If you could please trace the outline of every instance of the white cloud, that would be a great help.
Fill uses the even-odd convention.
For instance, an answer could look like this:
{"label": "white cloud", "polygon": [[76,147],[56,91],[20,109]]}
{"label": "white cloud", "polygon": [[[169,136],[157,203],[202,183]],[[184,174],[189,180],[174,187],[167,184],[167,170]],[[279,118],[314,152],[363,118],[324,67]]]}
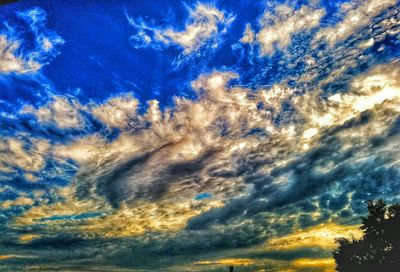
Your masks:
{"label": "white cloud", "polygon": [[252,29],[250,24],[246,24],[246,27],[243,33],[243,35],[240,41],[243,43],[250,43],[250,44],[254,42],[255,38],[255,34],[253,30]]}
{"label": "white cloud", "polygon": [[[156,37],[160,37],[160,40],[177,44],[184,48],[184,52],[188,54],[198,49],[203,44],[221,31],[226,31],[226,27],[232,22],[233,18],[232,16],[225,17],[225,14],[212,6],[203,4],[198,4],[194,10],[190,10],[190,18],[185,27],[184,31],[176,31],[173,29],[168,29],[156,32]],[[221,25],[223,29],[219,29]]]}
{"label": "white cloud", "polygon": [[[363,112],[367,110],[371,110],[387,102],[396,103],[400,103],[400,67],[399,62],[393,62],[387,65],[380,65],[375,67],[366,73],[354,78],[351,84],[348,92],[332,94],[326,101],[318,100],[314,97],[306,103],[318,103],[307,108],[302,109],[303,115],[308,118],[308,123],[305,128],[303,135],[304,139],[311,141],[311,138],[319,134],[325,129],[343,124],[347,121],[358,116]],[[296,103],[305,103],[305,100],[310,99],[305,96]],[[399,107],[396,111],[400,111]]]}
{"label": "white cloud", "polygon": [[[304,6],[297,10],[295,10],[286,5],[281,5],[276,7],[274,13],[268,12],[265,13],[260,23],[261,29],[256,36],[256,40],[259,44],[261,49],[261,55],[272,55],[275,51],[274,44],[280,49],[283,49],[290,44],[293,35],[302,31],[306,31],[318,26],[321,19],[325,14],[325,10],[321,9],[316,9],[312,7]],[[245,41],[247,41],[246,37]]]}
{"label": "white cloud", "polygon": [[7,173],[11,173],[15,172],[19,168],[28,173],[33,172],[39,171],[44,168],[45,164],[45,158],[49,155],[50,145],[47,141],[34,139],[29,144],[19,139],[15,138],[0,138],[0,153],[2,154],[0,157],[0,171]]}
{"label": "white cloud", "polygon": [[215,40],[222,34],[226,32],[228,27],[235,18],[231,15],[227,15],[210,4],[206,4],[198,3],[193,9],[189,9],[189,17],[186,22],[184,30],[177,30],[171,27],[163,28],[151,27],[141,20],[135,20],[127,15],[128,21],[137,29],[137,33],[130,38],[135,48],[141,48],[149,46],[156,48],[158,47],[157,43],[161,43],[165,45],[175,44],[183,48],[185,56],[186,55],[198,50],[207,43],[212,42],[211,46],[218,46],[218,41]]}
{"label": "white cloud", "polygon": [[27,72],[33,70],[37,70],[40,65],[34,62],[26,63],[21,59],[17,57],[15,52],[19,48],[19,44],[16,42],[10,42],[5,35],[0,35],[0,72],[3,73],[15,72],[17,71],[21,73]]}
{"label": "white cloud", "polygon": [[[282,87],[276,87],[271,90],[260,90],[249,97],[249,90],[242,88],[229,88],[225,85],[231,79],[237,77],[233,72],[215,72],[201,76],[191,84],[198,93],[198,99],[194,101],[176,97],[174,109],[160,110],[157,100],[149,101],[147,111],[143,114],[136,113],[137,102],[130,94],[112,98],[100,105],[81,105],[77,107],[88,111],[108,126],[121,128],[122,132],[114,141],[108,141],[99,134],[85,136],[67,144],[53,146],[52,153],[62,163],[63,159],[72,159],[81,166],[70,188],[74,191],[87,192],[84,209],[107,211],[110,207],[106,195],[110,189],[101,190],[101,184],[116,182],[115,186],[123,188],[120,195],[122,206],[107,218],[88,220],[85,224],[73,227],[81,230],[98,232],[113,236],[141,233],[147,228],[158,230],[178,230],[184,227],[188,219],[208,209],[222,205],[222,200],[230,198],[232,194],[241,195],[245,185],[241,177],[228,179],[213,177],[208,173],[212,168],[220,168],[226,171],[235,171],[238,166],[237,158],[258,147],[257,135],[247,135],[252,129],[261,128],[276,136],[286,138],[291,136],[286,127],[278,130],[273,123],[274,115],[268,112],[257,110],[257,104],[261,101],[270,107],[279,110],[283,100],[289,98],[292,92]],[[36,219],[45,217],[49,210],[56,211],[54,206],[33,209],[17,221],[22,224],[33,224]],[[121,177],[105,182],[115,169],[126,163],[137,160],[140,166],[117,170]],[[199,202],[195,200],[195,196],[205,190],[214,196],[212,200]],[[123,218],[124,222],[131,222],[116,232],[110,229],[114,224],[115,218]],[[152,195],[157,193],[164,183],[166,187],[165,195],[151,204]],[[180,165],[184,168],[188,165],[189,173],[180,177],[172,169]],[[141,128],[135,132],[129,130],[131,117],[136,119]],[[70,196],[68,205],[79,207],[82,203]],[[229,132],[229,137],[222,136],[225,125]],[[130,205],[135,198],[135,209]],[[146,198],[140,199],[144,193]],[[37,213],[38,209],[45,211]],[[100,210],[99,205],[105,209]]]}
{"label": "white cloud", "polygon": [[122,96],[112,98],[100,105],[96,106],[91,109],[93,115],[99,119],[104,124],[111,128],[126,128],[133,117],[135,117],[137,108],[139,103],[137,99],[133,98],[132,94],[127,94]]}
{"label": "white cloud", "polygon": [[76,99],[67,97],[54,95],[51,101],[37,108],[36,108],[31,105],[27,105],[22,108],[20,112],[24,114],[31,114],[35,116],[40,123],[47,124],[52,124],[62,129],[79,129],[84,127],[86,123],[85,119],[82,113],[86,113],[91,114],[109,128],[116,128],[125,129],[131,123],[137,114],[138,100],[133,97],[129,92],[120,96],[113,97],[109,99],[101,104],[96,104],[92,102],[85,105],[80,104]]}
{"label": "white cloud", "polygon": [[34,115],[40,122],[44,123],[53,124],[63,129],[76,128],[84,127],[84,120],[79,112],[79,111],[84,109],[78,102],[73,99],[69,99],[65,97],[61,96],[54,96],[53,100],[42,106],[37,109],[31,106],[25,106],[21,111],[21,113],[26,113]]}

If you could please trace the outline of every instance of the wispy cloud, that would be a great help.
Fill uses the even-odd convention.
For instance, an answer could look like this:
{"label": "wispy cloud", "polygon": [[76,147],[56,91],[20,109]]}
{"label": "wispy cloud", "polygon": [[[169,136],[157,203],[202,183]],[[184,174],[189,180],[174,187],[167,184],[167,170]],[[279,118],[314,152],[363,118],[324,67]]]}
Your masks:
{"label": "wispy cloud", "polygon": [[260,55],[272,55],[275,51],[275,46],[279,49],[285,49],[291,42],[292,36],[300,32],[309,30],[315,28],[319,25],[321,19],[325,14],[325,10],[307,6],[303,6],[296,10],[286,4],[275,7],[272,13],[268,7],[260,20],[260,31],[254,36],[249,28],[247,28],[241,41],[246,43],[257,42],[260,46]]}
{"label": "wispy cloud", "polygon": [[30,73],[34,73],[38,71],[60,52],[58,50],[59,45],[64,43],[63,39],[55,33],[45,28],[46,14],[41,8],[36,8],[18,13],[18,17],[27,25],[24,27],[34,35],[33,46],[27,45],[27,41],[21,36],[23,34],[16,32],[12,26],[6,23],[3,24],[3,28],[0,32],[0,73],[15,73],[19,74]]}
{"label": "wispy cloud", "polygon": [[131,37],[131,41],[134,47],[137,48],[151,47],[156,48],[161,44],[167,45],[176,45],[182,48],[185,55],[187,55],[197,51],[207,44],[211,47],[218,47],[218,37],[226,32],[227,29],[234,19],[234,16],[219,10],[217,8],[210,4],[197,3],[193,8],[188,8],[189,16],[185,24],[185,28],[182,30],[178,30],[172,27],[154,27],[147,24],[140,18],[136,19],[132,18],[127,14],[126,15],[130,24],[136,28],[137,33]]}

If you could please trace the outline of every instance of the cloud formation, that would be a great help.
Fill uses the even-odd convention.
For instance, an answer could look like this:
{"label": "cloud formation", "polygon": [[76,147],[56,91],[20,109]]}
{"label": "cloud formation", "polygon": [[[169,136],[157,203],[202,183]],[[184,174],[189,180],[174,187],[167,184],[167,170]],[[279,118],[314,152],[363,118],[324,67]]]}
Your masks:
{"label": "cloud formation", "polygon": [[[242,87],[227,87],[229,81],[237,77],[234,73],[218,72],[202,75],[191,84],[198,94],[196,101],[176,97],[173,109],[160,110],[157,101],[150,101],[146,113],[137,112],[137,99],[127,94],[98,104],[60,103],[72,108],[67,111],[86,123],[97,118],[107,128],[119,128],[121,132],[111,141],[100,133],[81,137],[70,142],[47,146],[47,152],[38,152],[40,163],[49,154],[65,164],[72,160],[80,167],[68,189],[57,193],[64,201],[39,205],[24,211],[11,225],[23,229],[37,229],[47,233],[70,232],[77,233],[80,240],[87,236],[116,238],[135,236],[134,249],[144,255],[164,254],[171,251],[177,254],[192,250],[195,244],[202,244],[194,251],[201,252],[207,248],[234,248],[260,243],[269,237],[286,233],[285,228],[304,228],[333,220],[346,219],[333,216],[338,212],[352,214],[362,213],[362,189],[358,186],[369,186],[367,191],[378,196],[384,192],[387,197],[396,197],[387,190],[394,188],[398,171],[396,167],[398,144],[397,114],[399,65],[396,61],[376,68],[355,78],[346,93],[333,95],[324,99],[316,92],[299,95],[295,90],[281,86],[253,91]],[[30,113],[39,116],[38,122],[45,124],[50,121],[44,117],[48,108],[56,118],[59,108],[51,102]],[[8,139],[4,148],[12,150],[19,157],[12,162],[23,166],[27,157],[21,144],[13,145]],[[21,205],[34,206],[33,201],[21,196],[12,202],[4,202],[3,208]],[[208,199],[196,200],[197,195],[206,192],[212,196]],[[67,122],[71,127],[81,128],[81,123]],[[34,173],[44,167],[39,165],[34,169],[24,169]],[[65,121],[56,123],[61,130]],[[181,244],[190,236],[192,242]],[[366,181],[360,183],[359,172]],[[279,121],[284,113],[286,122]],[[117,119],[110,119],[105,116],[122,117]],[[375,155],[370,159],[371,147]],[[113,254],[120,254],[118,250],[112,250]],[[374,178],[382,182],[374,184]],[[314,133],[304,133],[312,129]]]}
{"label": "cloud formation", "polygon": [[12,25],[4,23],[2,29],[0,29],[0,73],[16,73],[18,74],[33,73],[38,71],[60,52],[58,50],[59,45],[63,44],[64,40],[59,36],[45,27],[46,19],[46,14],[41,8],[35,8],[18,13],[18,17],[25,26],[26,31],[30,31],[34,36],[33,45],[29,46],[26,40],[15,31]]}
{"label": "cloud formation", "polygon": [[[190,221],[189,228],[202,228],[214,221],[224,222],[243,213],[250,216],[263,212],[267,212],[311,197],[322,193],[336,183],[341,182],[350,183],[360,172],[366,177],[376,174],[374,170],[369,169],[371,163],[364,158],[370,150],[369,138],[384,132],[391,126],[397,112],[393,107],[399,99],[397,95],[399,88],[397,76],[399,70],[397,61],[387,66],[377,67],[368,74],[362,76],[353,83],[353,87],[347,95],[351,102],[347,103],[343,100],[333,101],[332,97],[327,99],[327,106],[319,97],[312,94],[301,97],[295,97],[294,105],[303,105],[297,109],[303,118],[307,117],[302,128],[304,132],[302,137],[297,146],[292,143],[288,144],[293,153],[297,148],[307,150],[304,154],[285,161],[279,162],[280,158],[271,158],[271,152],[275,146],[269,148],[270,160],[276,160],[277,165],[262,175],[258,175],[261,185],[248,196],[231,201],[227,206],[213,209]],[[390,161],[394,164],[397,160],[395,154],[390,154],[383,159],[375,159],[373,164],[380,167],[391,167],[386,164]],[[350,140],[353,136],[358,138],[358,145],[350,145]],[[383,145],[376,150],[375,154],[382,154],[380,148],[385,149]],[[356,103],[355,98],[369,103]],[[384,73],[386,80],[379,78]],[[288,153],[286,159],[292,157]],[[395,182],[391,178],[388,183]],[[336,119],[330,114],[337,115]],[[313,133],[306,133],[312,129]],[[314,117],[317,112],[319,117]],[[352,130],[357,127],[357,132]],[[335,94],[335,98],[341,96]],[[391,73],[385,72],[390,69]],[[375,81],[376,77],[381,79]],[[377,126],[371,124],[382,124]],[[362,105],[361,109],[358,105]]]}
{"label": "cloud formation", "polygon": [[331,47],[337,43],[344,40],[352,35],[358,30],[370,24],[372,19],[390,7],[395,5],[398,1],[396,0],[386,0],[382,1],[374,0],[370,0],[366,1],[362,1],[346,2],[341,5],[341,12],[343,12],[344,16],[343,20],[335,25],[331,27],[323,28],[316,34],[315,39],[325,39]]}
{"label": "cloud formation", "polygon": [[217,8],[210,4],[197,3],[194,8],[188,8],[189,16],[186,22],[183,30],[176,30],[175,28],[153,27],[149,26],[141,19],[135,19],[126,15],[130,24],[136,28],[137,34],[131,36],[131,42],[135,48],[150,47],[158,48],[157,42],[166,45],[174,44],[184,49],[183,53],[187,55],[197,51],[207,43],[211,47],[218,47],[218,37],[226,32],[227,29],[234,19],[234,16],[231,15],[217,9]]}
{"label": "cloud formation", "polygon": [[296,10],[285,4],[276,6],[273,13],[271,13],[268,7],[260,20],[260,29],[256,35],[252,37],[251,30],[247,28],[241,41],[246,43],[257,42],[260,46],[260,55],[272,55],[274,52],[276,47],[281,50],[286,48],[291,42],[292,36],[300,32],[310,30],[318,26],[322,17],[325,15],[325,10],[307,6],[302,6]]}
{"label": "cloud formation", "polygon": [[[398,56],[390,51],[397,46],[393,41],[398,35],[398,10],[391,1],[378,2],[368,1],[343,4],[337,14],[323,6],[315,4],[289,6],[278,4],[264,11],[256,21],[243,23],[235,42],[246,55],[246,43],[261,50],[242,68],[240,60],[233,67],[224,66],[199,72],[185,82],[194,96],[175,95],[169,105],[153,98],[143,103],[140,94],[129,92],[110,93],[107,99],[84,99],[79,95],[57,93],[49,87],[47,96],[35,104],[24,100],[7,112],[8,102],[1,102],[0,125],[2,129],[0,144],[0,223],[7,234],[0,238],[0,250],[7,268],[58,269],[108,269],[118,271],[132,268],[153,271],[166,267],[174,271],[214,269],[227,264],[247,265],[249,269],[276,269],[331,268],[330,252],[338,233],[356,234],[360,216],[365,214],[365,200],[383,197],[389,202],[399,202],[399,136],[400,68]],[[172,44],[181,47],[184,55],[190,55],[218,40],[235,17],[211,5],[199,3],[191,9],[184,28],[150,26],[141,19],[126,16],[137,32],[131,39],[133,47],[164,49]],[[43,31],[44,11],[21,12],[35,37]],[[53,47],[44,40],[45,35],[37,41],[54,54]],[[18,56],[16,51],[5,49],[7,58]],[[346,34],[337,34],[346,21]],[[347,18],[360,15],[358,23]],[[245,78],[255,75],[250,84]]]}
{"label": "cloud formation", "polygon": [[[199,99],[195,101],[177,98],[173,109],[161,112],[156,101],[152,101],[144,114],[136,114],[134,123],[124,123],[132,132],[123,132],[114,140],[110,142],[100,134],[86,136],[69,144],[52,147],[52,154],[58,158],[71,159],[81,166],[66,200],[85,209],[102,211],[107,214],[116,209],[117,214],[126,213],[128,207],[139,207],[129,217],[135,222],[134,215],[147,213],[151,202],[160,217],[168,216],[169,211],[179,210],[185,221],[197,214],[189,223],[189,229],[204,228],[204,222],[216,222],[224,223],[239,215],[241,210],[249,217],[297,202],[322,193],[338,181],[349,179],[360,171],[369,177],[369,162],[362,159],[370,142],[361,141],[359,146],[348,147],[348,130],[356,137],[375,135],[390,125],[389,119],[379,127],[370,128],[369,124],[377,123],[376,119],[381,117],[380,113],[384,111],[387,117],[398,96],[391,94],[400,87],[397,80],[398,62],[381,66],[354,80],[350,91],[346,94],[328,97],[321,108],[321,99],[313,94],[294,96],[294,91],[277,86],[273,89],[254,92],[239,87],[227,88],[226,84],[236,74],[216,72],[201,76],[192,85],[198,91]],[[123,101],[129,105],[137,105],[133,97],[126,97],[114,98],[94,108],[107,107],[109,112],[120,113],[120,104],[109,101]],[[348,204],[348,193],[339,192],[328,198],[331,210],[341,210]],[[291,103],[295,109],[291,118],[297,122],[297,128],[290,122],[277,125],[278,117],[287,110],[282,107],[282,103]],[[203,192],[212,194],[212,200],[196,201],[195,196]],[[74,105],[89,114],[94,105]],[[35,212],[39,217],[29,219],[34,222],[45,216],[48,212]],[[304,217],[302,225],[315,224],[312,219]],[[360,108],[354,99],[370,101]],[[129,223],[127,229],[120,233],[131,233]],[[104,124],[109,127],[109,119],[103,119]],[[313,134],[305,135],[310,129],[316,130]],[[380,152],[387,145],[381,145],[376,152]],[[104,225],[108,216],[99,221]],[[84,217],[83,222],[95,222]],[[169,207],[163,212],[162,206]],[[170,229],[166,224],[162,229]],[[185,205],[189,210],[186,216]],[[174,206],[177,201],[181,206]],[[20,222],[24,222],[22,215]]]}
{"label": "cloud formation", "polygon": [[54,125],[58,127],[63,129],[74,128],[78,128],[83,127],[84,123],[79,113],[80,105],[76,104],[79,103],[73,99],[60,96],[61,97],[55,97],[53,101],[48,102],[47,104],[42,106],[37,109],[31,106],[24,107],[21,111],[24,114],[30,114],[36,117],[40,123]]}

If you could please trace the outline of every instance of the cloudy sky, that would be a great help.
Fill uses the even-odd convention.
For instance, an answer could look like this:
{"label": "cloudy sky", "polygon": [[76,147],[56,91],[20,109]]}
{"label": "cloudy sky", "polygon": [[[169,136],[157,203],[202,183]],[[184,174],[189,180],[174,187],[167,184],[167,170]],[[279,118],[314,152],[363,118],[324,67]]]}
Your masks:
{"label": "cloudy sky", "polygon": [[7,271],[205,271],[226,271],[226,266],[235,265],[239,271],[332,271],[334,266],[330,254],[336,237],[359,235],[360,216],[366,214],[366,200],[382,198],[391,203],[400,201],[400,6],[399,0],[221,1],[152,1],[120,0],[106,1],[20,0],[0,6],[0,271]]}

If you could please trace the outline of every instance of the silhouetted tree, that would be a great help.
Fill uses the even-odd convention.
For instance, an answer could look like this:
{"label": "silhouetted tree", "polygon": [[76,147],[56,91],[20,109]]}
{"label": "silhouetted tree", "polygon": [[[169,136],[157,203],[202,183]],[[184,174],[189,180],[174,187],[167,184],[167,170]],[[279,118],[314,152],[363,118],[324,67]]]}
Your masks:
{"label": "silhouetted tree", "polygon": [[363,232],[363,237],[360,239],[349,239],[343,238],[337,239],[338,246],[333,252],[333,256],[336,262],[336,270],[342,272],[366,272],[370,271],[389,272],[400,271],[400,204],[390,205],[386,205],[383,200],[368,201],[368,216],[362,218],[362,224],[361,229]]}

